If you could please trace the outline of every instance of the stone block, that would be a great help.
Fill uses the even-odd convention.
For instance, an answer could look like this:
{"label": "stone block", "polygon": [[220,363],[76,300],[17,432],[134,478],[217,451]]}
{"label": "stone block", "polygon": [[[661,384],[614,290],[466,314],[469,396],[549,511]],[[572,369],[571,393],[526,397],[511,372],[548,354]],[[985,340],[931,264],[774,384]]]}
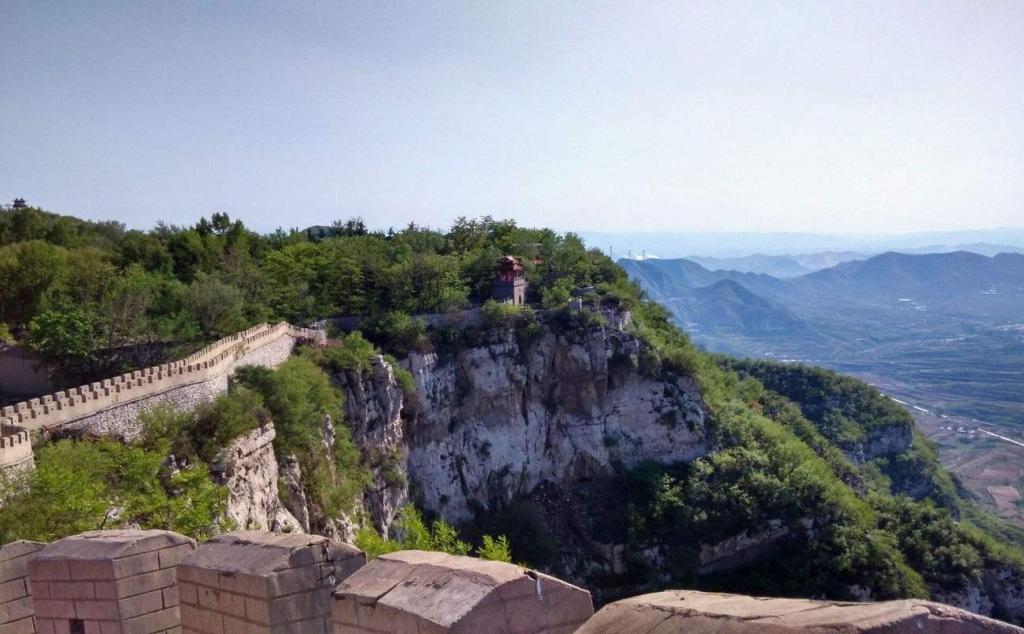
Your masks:
{"label": "stone block", "polygon": [[121,619],[129,619],[144,614],[160,610],[164,608],[162,591],[160,589],[123,599],[119,602],[120,612]]}
{"label": "stone block", "polygon": [[180,626],[180,614],[178,606],[145,614],[122,622],[121,627],[123,634],[155,634],[171,628]]}
{"label": "stone block", "polygon": [[1023,629],[947,606],[920,600],[908,600],[871,603],[856,603],[791,599],[773,599],[693,591],[668,591],[634,597],[609,604],[577,630],[577,634],[609,634],[623,632],[670,634],[681,633],[706,634],[781,634],[803,632],[850,634],[861,632],[877,634],[931,633],[984,634],[1024,634]]}
{"label": "stone block", "polygon": [[84,620],[107,620],[116,621],[121,618],[118,602],[113,600],[108,600],[104,601],[74,601],[74,607],[75,617]]}
{"label": "stone block", "polygon": [[560,630],[578,626],[594,613],[589,592],[558,580],[511,564],[423,551],[402,551],[381,556],[346,578],[333,594],[332,619],[336,632],[350,630],[354,624],[360,630],[382,633],[415,632],[421,633],[488,632],[496,633],[550,632],[549,622],[558,621]]}
{"label": "stone block", "polygon": [[[72,618],[81,619],[85,632],[108,632],[152,634],[181,626],[173,563],[185,551],[194,550],[194,541],[167,531],[112,530],[90,532],[62,539],[41,549],[28,566],[32,585],[49,596],[37,602],[36,615],[49,621],[46,627],[58,631],[66,630]],[[160,568],[160,555],[167,551],[166,568]]]}

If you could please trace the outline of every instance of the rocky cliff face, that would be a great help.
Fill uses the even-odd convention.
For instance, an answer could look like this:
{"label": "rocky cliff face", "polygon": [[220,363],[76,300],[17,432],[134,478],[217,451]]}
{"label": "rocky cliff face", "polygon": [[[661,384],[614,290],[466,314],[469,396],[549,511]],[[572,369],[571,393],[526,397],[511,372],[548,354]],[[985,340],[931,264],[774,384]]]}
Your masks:
{"label": "rocky cliff face", "polygon": [[222,455],[225,483],[229,491],[227,515],[240,529],[300,532],[303,528],[295,517],[283,507],[278,494],[279,470],[272,443],[275,436],[274,423],[268,422],[228,444]]}
{"label": "rocky cliff face", "polygon": [[471,519],[474,511],[532,493],[542,482],[564,487],[613,473],[616,464],[629,468],[646,460],[668,463],[691,460],[709,451],[704,425],[706,416],[696,383],[687,377],[668,381],[645,378],[636,370],[638,343],[625,331],[597,327],[583,333],[560,334],[545,325],[539,337],[524,342],[508,331],[488,345],[469,348],[448,355],[413,354],[406,360],[416,382],[416,399],[407,429],[408,473],[422,506],[456,523]]}

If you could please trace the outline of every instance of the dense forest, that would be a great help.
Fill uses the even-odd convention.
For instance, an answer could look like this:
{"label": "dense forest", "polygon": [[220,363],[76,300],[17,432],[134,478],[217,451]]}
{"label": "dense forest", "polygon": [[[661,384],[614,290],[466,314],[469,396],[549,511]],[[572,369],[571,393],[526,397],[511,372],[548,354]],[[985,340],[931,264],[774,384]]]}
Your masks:
{"label": "dense forest", "polygon": [[580,285],[624,286],[626,276],[610,260],[588,253],[579,237],[517,227],[509,221],[459,219],[447,233],[410,225],[397,231],[373,232],[358,218],[323,227],[261,235],[219,212],[187,228],[161,224],[150,231],[127,230],[118,222],[91,222],[27,207],[0,211],[0,337],[18,340],[50,358],[98,363],[116,349],[143,344],[195,345],[230,334],[259,322],[285,319],[295,323],[336,315],[362,315],[383,321],[386,326],[403,321],[401,315],[445,312],[481,302],[489,296],[494,264],[499,255],[510,254],[522,257],[531,291],[530,301],[554,305],[567,298],[569,289]]}
{"label": "dense forest", "polygon": [[[529,302],[560,328],[599,327],[601,319],[582,320],[565,308],[573,292],[584,288],[586,302],[632,310],[631,332],[644,344],[638,370],[652,376],[695,376],[709,412],[714,451],[687,464],[644,464],[605,483],[608,507],[596,531],[641,548],[654,543],[671,547],[673,585],[773,594],[851,598],[851,587],[865,588],[876,598],[919,596],[962,590],[995,565],[1024,570],[1021,533],[979,510],[961,494],[905,411],[862,382],[814,368],[720,358],[697,350],[660,305],[647,301],[615,263],[574,236],[518,227],[509,221],[459,219],[447,232],[411,226],[396,231],[373,232],[357,219],[317,228],[261,235],[220,213],[186,228],[161,225],[146,233],[112,223],[94,223],[31,209],[0,211],[0,334],[57,360],[72,357],[100,368],[117,348],[142,344],[190,347],[265,320],[284,319],[300,323],[335,315],[365,316],[363,331],[337,337],[325,348],[305,348],[276,371],[251,368],[238,373],[226,395],[190,414],[158,409],[146,415],[144,438],[130,446],[105,440],[62,440],[37,449],[37,469],[23,482],[1,484],[0,543],[19,538],[49,539],[74,531],[127,524],[171,528],[201,539],[226,529],[222,515],[225,493],[210,472],[224,443],[270,416],[278,429],[275,448],[298,457],[309,477],[306,492],[322,518],[351,512],[374,456],[361,455],[343,424],[333,456],[321,453],[316,435],[325,412],[342,422],[341,394],[329,377],[341,369],[367,372],[372,355],[465,345],[489,331],[515,329],[526,337],[539,326],[531,308],[487,304],[482,326],[455,334],[427,328],[414,315],[454,310],[487,300],[495,259],[506,253],[522,257],[530,284]],[[404,542],[462,553],[476,547],[489,556],[544,566],[553,544],[528,509],[500,509],[464,528],[474,544],[461,540],[451,527],[409,509],[403,513]],[[697,575],[698,546],[763,526],[771,520],[812,527],[740,571]],[[884,429],[907,432],[912,448],[898,455],[859,461],[850,452]],[[615,583],[666,585],[640,565],[634,565]],[[379,553],[401,545],[371,531],[361,533],[362,544]],[[187,469],[166,464],[167,454],[189,459]],[[407,390],[412,380],[398,375]]]}

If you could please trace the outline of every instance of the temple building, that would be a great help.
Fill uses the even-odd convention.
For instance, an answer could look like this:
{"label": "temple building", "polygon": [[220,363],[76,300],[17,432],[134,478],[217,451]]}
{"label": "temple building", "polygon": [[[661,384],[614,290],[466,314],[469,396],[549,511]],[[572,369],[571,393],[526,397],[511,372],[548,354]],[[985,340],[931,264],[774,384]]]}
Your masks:
{"label": "temple building", "polygon": [[505,255],[497,261],[495,278],[492,283],[492,295],[495,300],[522,306],[525,302],[527,286],[525,278],[523,265],[519,259],[510,255]]}

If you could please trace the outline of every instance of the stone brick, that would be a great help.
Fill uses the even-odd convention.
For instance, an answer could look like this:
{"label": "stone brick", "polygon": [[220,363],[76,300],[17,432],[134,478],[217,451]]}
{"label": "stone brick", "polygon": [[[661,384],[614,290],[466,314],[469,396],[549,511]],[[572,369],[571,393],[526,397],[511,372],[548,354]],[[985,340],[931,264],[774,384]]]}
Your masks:
{"label": "stone brick", "polygon": [[2,624],[2,630],[3,634],[35,634],[37,630],[34,623],[34,619],[30,616],[16,621],[7,622]]}
{"label": "stone brick", "polygon": [[93,583],[95,594],[95,598],[100,599],[117,599],[117,588],[115,583],[111,581],[94,581]]}
{"label": "stone brick", "polygon": [[[35,614],[39,617],[55,619],[68,619],[75,618],[75,610],[73,601],[69,601],[49,599],[41,599],[33,602],[35,609]],[[31,609],[31,603],[28,608]]]}
{"label": "stone brick", "polygon": [[116,579],[139,575],[148,572],[159,570],[159,558],[157,552],[149,552],[121,558],[113,560],[114,574]]}
{"label": "stone brick", "polygon": [[103,620],[110,620],[115,621],[120,618],[119,605],[117,601],[109,600],[103,601],[74,601],[75,616],[80,619]]}
{"label": "stone brick", "polygon": [[179,593],[179,601],[181,604],[198,605],[197,588],[192,582],[181,582],[177,585]]}
{"label": "stone brick", "polygon": [[[26,596],[21,598],[1,604],[0,605],[0,622],[5,628],[10,623],[24,619],[33,615],[32,603],[33,605],[32,597]],[[53,606],[59,608],[63,606]]]}
{"label": "stone brick", "polygon": [[30,594],[37,599],[43,599],[50,598],[50,586],[49,582],[41,581],[30,581]]}
{"label": "stone brick", "polygon": [[180,613],[183,629],[191,629],[204,634],[223,634],[223,617],[219,613],[199,608],[184,604],[180,605]]}
{"label": "stone brick", "polygon": [[229,616],[224,616],[224,634],[246,634],[250,633],[257,634],[269,634],[271,630],[268,626],[252,623],[241,619],[237,619]]}
{"label": "stone brick", "polygon": [[121,626],[123,634],[153,634],[174,627],[181,625],[179,607],[164,609],[139,616],[122,622]]}
{"label": "stone brick", "polygon": [[309,620],[315,617],[329,618],[330,596],[327,592],[305,592],[271,600],[269,604],[270,620],[272,625],[280,624],[295,621]]}
{"label": "stone brick", "polygon": [[196,549],[192,544],[182,544],[166,548],[158,551],[159,566],[161,569],[176,567],[181,561]]}
{"label": "stone brick", "polygon": [[123,598],[177,585],[175,571],[171,569],[153,571],[132,577],[120,579],[114,583],[118,596]]}
{"label": "stone brick", "polygon": [[180,591],[178,586],[172,586],[161,590],[163,607],[172,607],[180,604]]}
{"label": "stone brick", "polygon": [[71,580],[71,573],[68,560],[46,561],[47,560],[40,561],[38,558],[30,562],[29,566],[30,576],[33,580]]}
{"label": "stone brick", "polygon": [[53,597],[63,599],[95,599],[95,591],[94,584],[89,581],[60,582],[54,581],[49,584],[49,591]]}
{"label": "stone brick", "polygon": [[109,560],[98,560],[96,561],[74,561],[70,563],[71,573],[71,578],[75,580],[113,580],[115,577],[113,569],[113,562]]}
{"label": "stone brick", "polygon": [[219,586],[228,591],[238,594],[259,598],[265,598],[269,596],[268,578],[260,576],[247,574],[217,574]]}
{"label": "stone brick", "polygon": [[0,603],[1,603],[25,596],[29,594],[25,579],[23,578],[19,578],[6,582],[0,583]]}
{"label": "stone brick", "polygon": [[164,608],[162,594],[162,590],[156,590],[123,599],[119,602],[120,610],[121,619],[130,619],[143,614],[160,610]]}
{"label": "stone brick", "polygon": [[269,605],[269,601],[247,597],[245,599],[245,613],[246,619],[257,623],[266,624],[270,624]]}

